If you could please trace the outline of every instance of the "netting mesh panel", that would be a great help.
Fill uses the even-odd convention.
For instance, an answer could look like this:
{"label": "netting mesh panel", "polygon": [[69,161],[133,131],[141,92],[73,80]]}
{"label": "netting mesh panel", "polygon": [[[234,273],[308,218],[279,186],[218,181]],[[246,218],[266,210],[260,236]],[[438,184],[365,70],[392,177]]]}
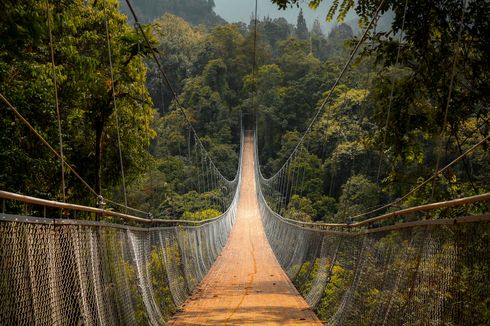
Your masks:
{"label": "netting mesh panel", "polygon": [[336,260],[336,256],[339,246],[341,240],[334,236],[322,236],[321,245],[319,255],[315,260],[314,270],[311,271],[315,274],[312,278],[311,285],[308,289],[306,281],[303,284],[300,292],[303,294],[308,304],[313,307],[317,305],[322,296],[330,275],[332,266]]}
{"label": "netting mesh panel", "polygon": [[169,289],[176,304],[179,305],[183,303],[189,294],[189,292],[184,272],[181,253],[177,240],[177,232],[175,229],[174,232],[168,234],[160,235],[164,240],[163,254],[165,259],[165,264],[169,285]]}
{"label": "netting mesh panel", "polygon": [[79,221],[59,221],[55,225],[48,219],[22,218],[23,222],[14,221],[21,217],[2,215],[0,222],[0,325],[129,325],[142,324],[161,325],[171,317],[205,275],[224,246],[234,221],[238,199],[238,192],[231,207],[222,217],[200,226],[186,226],[155,228],[139,228],[110,224]]}
{"label": "netting mesh panel", "polygon": [[488,248],[490,237],[490,223],[484,222],[455,225],[418,226],[404,229],[356,235],[306,229],[282,219],[263,202],[260,205],[264,224],[269,241],[279,261],[305,299],[328,325],[486,325],[490,322],[488,311],[490,259]]}
{"label": "netting mesh panel", "polygon": [[[223,209],[228,207],[222,215],[214,219],[193,223],[185,222],[159,223],[156,219],[151,228],[144,224],[140,227],[78,220],[60,220],[12,215],[0,213],[0,325],[163,325],[177,310],[207,273],[225,245],[235,220],[240,194],[242,155],[235,178],[230,181],[225,179],[206,156],[206,162],[212,165],[212,174],[219,179],[215,183],[208,175],[207,188],[219,185],[226,194],[226,199],[221,202]],[[240,145],[243,151],[243,134]]]}
{"label": "netting mesh panel", "polygon": [[[304,223],[283,218],[273,210],[281,207],[281,198],[274,190],[281,187],[281,173],[276,174],[272,179],[264,179],[260,172],[256,147],[256,185],[260,211],[268,240],[279,262],[300,292],[322,320],[329,325],[490,325],[490,285],[488,281],[490,273],[490,224],[488,215],[466,219],[468,223],[447,222],[436,224],[429,221],[397,227],[365,229],[357,228],[349,232],[331,228],[317,229],[305,227]],[[453,218],[459,217],[464,210],[457,207],[444,213]],[[406,221],[420,221],[421,215],[406,216]]]}

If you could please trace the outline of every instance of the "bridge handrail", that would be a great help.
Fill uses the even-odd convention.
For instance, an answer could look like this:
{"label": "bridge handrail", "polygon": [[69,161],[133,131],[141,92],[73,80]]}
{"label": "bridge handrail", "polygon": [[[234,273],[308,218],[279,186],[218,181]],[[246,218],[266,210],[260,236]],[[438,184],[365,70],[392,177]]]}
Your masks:
{"label": "bridge handrail", "polygon": [[[334,228],[351,230],[352,229],[370,225],[398,217],[420,212],[425,212],[440,208],[447,208],[480,202],[490,201],[490,192],[487,193],[466,197],[445,201],[431,203],[407,208],[387,213],[361,221],[352,223],[326,223],[304,222],[284,217],[274,212],[283,222],[305,228],[316,229],[329,229]],[[255,130],[254,139],[254,144],[256,168],[256,172],[258,177],[259,193],[266,205],[268,205],[263,195],[260,183],[272,179],[274,176],[268,179],[264,178],[261,172],[258,154],[257,143],[257,136]],[[437,223],[443,223],[447,224],[456,223],[460,223],[466,221],[473,221],[488,220],[490,214],[478,216],[469,216],[452,219],[439,219]],[[425,224],[434,224],[432,220],[399,223],[399,227],[402,228]],[[395,228],[395,225],[378,227],[378,229]]]}
{"label": "bridge handrail", "polygon": [[205,224],[211,223],[219,219],[228,212],[231,206],[223,213],[216,217],[208,219],[196,221],[190,220],[177,220],[154,218],[144,218],[131,215],[110,210],[75,204],[61,202],[43,199],[9,192],[0,190],[0,199],[18,201],[28,204],[37,205],[45,207],[56,208],[97,214],[105,217],[109,216],[119,218],[128,221],[141,223],[164,224],[194,226],[199,226]]}
{"label": "bridge handrail", "polygon": [[43,199],[9,192],[0,190],[0,199],[18,201],[28,204],[37,205],[46,207],[64,209],[68,210],[85,212],[98,214],[104,216],[109,216],[123,219],[127,221],[146,223],[182,224],[183,225],[199,225],[207,223],[219,218],[220,216],[210,219],[200,221],[180,220],[155,219],[149,218],[144,218],[109,210],[87,206]]}
{"label": "bridge handrail", "polygon": [[174,226],[176,225],[189,226],[198,226],[214,222],[218,220],[229,212],[233,205],[233,201],[237,200],[236,196],[239,192],[239,188],[241,179],[242,164],[243,150],[244,132],[242,128],[241,132],[240,157],[238,164],[237,172],[234,179],[230,181],[223,177],[224,179],[235,187],[235,197],[229,207],[223,213],[216,217],[199,221],[185,220],[175,220],[155,218],[146,218],[118,212],[101,208],[61,202],[34,197],[0,190],[0,199],[5,200],[9,200],[22,202],[26,204],[36,205],[46,207],[70,210],[97,214],[105,217],[109,216],[122,219],[128,221],[149,224],[162,224]]}
{"label": "bridge handrail", "polygon": [[358,222],[352,223],[326,223],[304,222],[282,217],[284,220],[304,227],[317,228],[354,228],[371,225],[378,222],[418,212],[424,212],[440,208],[448,208],[478,202],[490,201],[490,192],[488,193],[446,201],[438,202],[407,208],[384,214]]}

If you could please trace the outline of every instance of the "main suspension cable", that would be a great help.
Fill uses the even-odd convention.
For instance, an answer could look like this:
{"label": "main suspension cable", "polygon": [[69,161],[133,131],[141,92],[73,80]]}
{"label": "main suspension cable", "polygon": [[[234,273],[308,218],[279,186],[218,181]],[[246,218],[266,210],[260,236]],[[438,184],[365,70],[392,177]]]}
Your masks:
{"label": "main suspension cable", "polygon": [[[4,95],[0,91],[0,99],[7,105],[9,109],[13,111],[14,113],[35,135],[54,155],[62,161],[67,169],[74,174],[77,179],[98,199],[102,197],[80,176],[80,175],[70,163],[56,151],[44,137],[38,132],[18,110],[10,103]],[[123,207],[134,212],[137,212],[148,215],[148,212],[143,211],[130,207],[124,205],[109,199],[103,198],[104,201],[115,205],[121,207]]]}
{"label": "main suspension cable", "polygon": [[329,92],[310,122],[307,128],[289,156],[283,165],[278,171],[279,172],[289,161],[294,154],[298,149],[303,142],[306,136],[311,130],[311,129],[323,111],[326,105],[331,99],[334,91],[350,66],[361,45],[363,44],[369,32],[381,10],[386,0],[381,0],[373,15],[374,19],[371,19],[361,37],[355,46],[350,55],[348,59],[334,83]]}
{"label": "main suspension cable", "polygon": [[[177,106],[179,110],[183,116],[187,124],[191,129],[192,133],[195,135],[197,142],[204,150],[208,156],[209,156],[207,151],[204,146],[201,140],[193,126],[182,104],[179,99],[177,94],[160,62],[157,57],[156,51],[150,42],[148,37],[143,29],[137,16],[130,0],[125,0],[125,1],[129,8],[135,22],[135,26],[137,26],[141,33],[143,37],[146,44],[150,50],[152,57],[156,64],[159,71],[168,87]],[[221,176],[222,174],[216,166],[214,162],[210,157],[211,163],[212,161],[213,168],[217,169]],[[229,180],[225,178],[228,182]]]}

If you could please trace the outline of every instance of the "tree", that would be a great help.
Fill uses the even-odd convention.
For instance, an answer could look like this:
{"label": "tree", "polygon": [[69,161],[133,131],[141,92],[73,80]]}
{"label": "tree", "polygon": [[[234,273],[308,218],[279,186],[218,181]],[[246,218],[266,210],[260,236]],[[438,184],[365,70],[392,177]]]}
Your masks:
{"label": "tree", "polygon": [[[120,172],[116,137],[115,105],[113,101],[104,20],[108,18],[113,59],[115,96],[117,101],[123,160],[129,182],[146,168],[148,159],[145,149],[153,133],[149,125],[153,115],[152,104],[145,86],[146,69],[141,58],[147,51],[144,46],[135,46],[138,37],[125,22],[125,17],[118,12],[116,1],[107,1],[107,13],[100,2],[94,6],[78,1],[64,4],[51,5],[55,58],[65,155],[67,159],[98,193],[109,193],[103,188],[120,184]],[[1,22],[0,28],[10,34],[9,41],[0,45],[0,87],[8,91],[4,93],[48,140],[51,144],[58,144],[53,86],[46,16],[46,3],[41,0],[25,4],[10,2],[4,4],[6,10],[11,14],[7,20]],[[21,168],[14,173],[23,174],[31,170],[33,174],[28,177],[44,181],[29,186],[29,179],[21,183],[9,179],[7,170],[0,172],[6,189],[34,194],[36,188],[47,197],[57,197],[61,190],[56,179],[59,173],[52,173],[59,168],[59,164],[53,164],[50,154],[38,150],[37,143],[21,125],[13,125],[0,131],[5,143],[1,145],[8,155],[17,154],[9,159],[8,169],[28,164],[31,159],[39,160],[42,164],[34,164],[41,169]],[[86,203],[88,199],[87,191],[67,172],[67,194]],[[10,132],[19,132],[19,137],[32,145],[8,142]],[[1,122],[6,126],[13,120],[11,116]],[[11,51],[2,47],[16,45]]]}
{"label": "tree", "polygon": [[273,49],[274,54],[277,54],[277,46],[279,41],[286,39],[293,33],[294,27],[290,24],[289,24],[285,18],[279,18],[271,19],[267,17],[261,22],[259,22],[258,29],[264,36]]}
{"label": "tree", "polygon": [[352,40],[353,34],[352,28],[347,24],[343,23],[339,25],[334,27],[333,27],[327,38],[326,50],[325,48],[327,58],[328,57],[333,57],[344,56],[348,54],[348,49],[345,45],[347,41]]}
{"label": "tree", "polygon": [[[151,101],[145,85],[146,68],[139,53],[135,56],[132,52],[135,42],[134,32],[126,23],[125,17],[117,11],[117,2],[108,1],[106,14],[102,3],[98,7],[86,6],[82,3],[78,3],[64,9],[60,8],[55,17],[78,14],[83,17],[73,31],[61,28],[63,21],[55,22],[55,32],[66,33],[58,36],[61,44],[65,44],[67,48],[77,50],[60,54],[59,67],[66,66],[74,78],[60,77],[60,93],[65,100],[66,107],[72,108],[71,115],[81,116],[85,124],[92,126],[95,149],[89,149],[95,155],[93,172],[95,179],[94,188],[97,193],[102,193],[102,184],[113,185],[119,177],[121,172],[119,168],[106,169],[103,164],[103,156],[107,155],[110,162],[117,162],[118,153],[117,132],[114,112],[117,106],[123,153],[136,155],[123,157],[123,163],[127,170],[144,167],[139,160],[133,160],[148,141],[150,129],[147,124],[152,118],[153,114]],[[111,40],[112,60],[114,71],[114,81],[115,97],[112,96],[112,82],[110,78],[109,57],[105,36],[105,27],[99,22],[108,19]],[[76,136],[90,139],[90,133],[84,135],[77,131]],[[148,126],[144,128],[138,128],[135,121]],[[96,37],[84,37],[91,35],[96,30]],[[132,146],[140,147],[133,151]],[[73,120],[76,126],[79,121]]]}
{"label": "tree", "polygon": [[[478,1],[416,1],[402,2],[392,0],[384,2],[380,13],[392,16],[391,31],[377,29],[368,41],[373,45],[363,53],[376,59],[379,72],[373,83],[371,102],[375,103],[374,122],[378,130],[369,141],[384,152],[381,178],[385,180],[388,192],[395,198],[411,189],[421,175],[426,177],[432,173],[439,158],[444,165],[465,151],[471,144],[463,145],[462,139],[469,139],[473,145],[488,135],[488,92],[490,77],[487,69],[490,52],[490,26],[486,17],[490,14],[490,3]],[[484,145],[470,158],[466,158],[462,165],[445,176],[469,187],[461,186],[458,195],[478,193],[488,181],[488,165],[479,159],[488,148]],[[326,16],[331,20],[335,15],[340,22],[349,10],[355,9],[364,25],[372,16],[380,2],[372,0],[353,1],[346,0],[333,2]],[[351,32],[338,29],[330,34],[330,44],[340,44],[331,50],[333,54],[343,56],[344,47],[339,40],[350,37]],[[442,200],[452,191],[442,182],[434,196]],[[282,8],[299,2],[295,0],[272,0]],[[310,1],[310,7],[316,8],[322,1]]]}
{"label": "tree", "polygon": [[273,149],[279,140],[280,134],[277,132],[284,127],[280,110],[283,103],[282,100],[283,93],[281,87],[284,78],[284,74],[277,64],[260,66],[255,76],[250,74],[244,77],[244,90],[249,97],[243,102],[242,111],[252,114],[254,108],[260,130],[260,146],[261,150],[267,153]]}
{"label": "tree", "polygon": [[[198,62],[199,54],[203,51],[202,47],[205,36],[204,32],[192,26],[182,18],[170,14],[166,14],[152,22],[151,34],[158,42],[157,50],[164,60],[159,60],[168,77],[171,84],[176,92],[179,93],[186,78],[194,76],[202,71],[203,67]],[[149,58],[146,62],[148,66],[148,86],[154,102],[159,109],[160,114],[166,111],[173,99],[173,95],[170,90],[162,79],[160,72],[154,61]]]}
{"label": "tree", "polygon": [[279,43],[280,55],[277,60],[278,64],[284,72],[286,80],[292,81],[299,80],[310,72],[314,71],[320,67],[320,60],[315,57],[310,52],[308,41],[296,39],[297,38],[290,38]]}
{"label": "tree", "polygon": [[302,9],[301,9],[298,16],[297,21],[296,29],[295,33],[298,38],[304,40],[308,39],[309,35],[309,34],[305,19],[304,18]]}
{"label": "tree", "polygon": [[375,206],[379,203],[378,190],[376,185],[363,175],[353,175],[342,187],[342,194],[339,201],[339,210],[337,214],[337,222],[346,222],[348,218]]}
{"label": "tree", "polygon": [[319,19],[315,19],[315,21],[314,21],[311,33],[316,36],[323,37],[324,37],[324,35],[319,21],[317,20]]}
{"label": "tree", "polygon": [[313,208],[311,200],[307,198],[298,196],[299,195],[294,195],[289,202],[286,210],[283,215],[288,218],[300,221],[307,222],[312,222],[314,217],[317,213],[315,209]]}

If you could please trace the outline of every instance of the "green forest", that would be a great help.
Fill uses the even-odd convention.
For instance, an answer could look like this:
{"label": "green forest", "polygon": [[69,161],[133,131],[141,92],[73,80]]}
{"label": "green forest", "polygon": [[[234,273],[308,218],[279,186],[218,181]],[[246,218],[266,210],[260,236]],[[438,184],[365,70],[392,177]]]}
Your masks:
{"label": "green forest", "polygon": [[[241,119],[250,127],[256,122],[262,174],[269,178],[284,164],[328,94],[360,36],[342,21],[349,10],[356,10],[361,28],[366,27],[378,2],[370,0],[334,2],[324,18],[337,21],[337,26],[327,33],[323,32],[318,21],[309,29],[301,12],[295,25],[280,18],[229,24],[213,12],[214,2],[202,0],[135,1],[136,11],[151,44],[145,42],[125,4],[114,1],[51,1],[48,8],[45,1],[31,0],[21,1],[5,0],[0,5],[0,91],[56,149],[60,150],[56,107],[58,99],[64,157],[97,193],[119,202],[124,202],[121,160],[123,165],[128,205],[166,219],[204,219],[218,216],[224,207],[216,204],[217,193],[196,188],[197,169],[190,158],[192,136],[171,90],[162,78],[150,54],[154,48],[180,103],[212,160],[227,179],[233,179],[238,165]],[[381,13],[392,17],[390,26],[371,28],[362,47],[329,99],[294,160],[302,172],[302,179],[286,198],[287,203],[280,211],[286,217],[306,221],[345,222],[347,218],[402,197],[428,177],[489,135],[490,59],[490,4],[473,0],[467,6],[468,15],[461,18],[461,1],[408,2],[408,10],[401,1],[385,1]],[[59,161],[2,102],[0,124],[0,189],[48,199],[61,200],[62,194]],[[489,192],[490,168],[488,142],[484,142],[438,178],[411,195],[400,206],[409,206]],[[67,202],[95,205],[96,199],[68,169],[64,175]],[[283,9],[296,4],[295,0],[271,0]],[[105,22],[108,27],[113,62],[109,62]],[[53,58],[50,52],[48,11],[52,30]],[[310,1],[314,9],[321,1]],[[52,59],[57,63],[53,76]]]}

